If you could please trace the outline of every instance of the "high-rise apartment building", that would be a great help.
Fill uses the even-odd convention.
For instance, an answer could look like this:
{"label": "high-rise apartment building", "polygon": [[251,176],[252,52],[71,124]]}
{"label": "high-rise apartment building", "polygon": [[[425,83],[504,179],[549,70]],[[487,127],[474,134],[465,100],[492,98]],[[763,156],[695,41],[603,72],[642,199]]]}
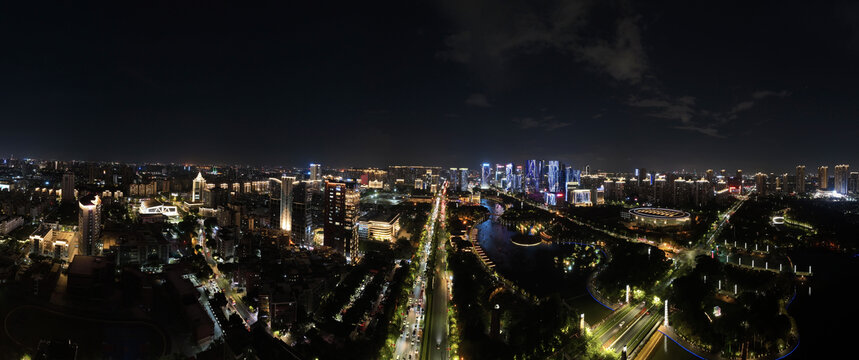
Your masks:
{"label": "high-rise apartment building", "polygon": [[358,246],[357,235],[354,226],[358,216],[360,194],[345,183],[337,182],[326,182],[324,199],[325,201],[324,212],[325,221],[324,230],[324,245],[331,247],[345,256],[349,262],[356,260],[358,255]]}
{"label": "high-rise apartment building", "polygon": [[312,231],[308,214],[309,197],[307,189],[308,181],[298,181],[293,184],[292,191],[291,222],[291,237],[296,244],[309,245],[307,241]]}
{"label": "high-rise apartment building", "polygon": [[322,179],[322,173],[321,164],[311,163],[309,167],[309,180],[313,181],[317,181]]}
{"label": "high-rise apartment building", "polygon": [[806,190],[806,167],[803,165],[798,165],[796,168],[795,190],[797,194],[804,194]]}
{"label": "high-rise apartment building", "polygon": [[755,181],[756,189],[759,195],[763,196],[767,195],[767,175],[763,173],[759,172],[755,175]]}
{"label": "high-rise apartment building", "polygon": [[78,221],[79,243],[79,248],[83,255],[100,255],[102,251],[101,234],[101,216],[102,204],[99,195],[90,194],[82,197],[79,202],[79,217]]}
{"label": "high-rise apartment building", "polygon": [[819,189],[824,190],[828,189],[828,166],[821,166],[819,167],[818,168],[818,187]]}
{"label": "high-rise apartment building", "polygon": [[848,194],[849,165],[842,164],[835,166],[834,188],[837,193],[842,194]]}
{"label": "high-rise apartment building", "polygon": [[61,187],[62,191],[62,202],[67,203],[74,203],[75,199],[75,174],[71,172],[67,172],[63,175]]}
{"label": "high-rise apartment building", "polygon": [[848,181],[848,192],[854,193],[855,194],[859,193],[859,172],[852,172],[849,174]]}

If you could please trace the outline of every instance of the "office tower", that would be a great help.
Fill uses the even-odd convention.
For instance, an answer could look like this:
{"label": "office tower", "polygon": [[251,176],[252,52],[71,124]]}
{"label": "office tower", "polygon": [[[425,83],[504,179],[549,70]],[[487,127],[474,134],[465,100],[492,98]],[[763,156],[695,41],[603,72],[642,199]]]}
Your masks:
{"label": "office tower", "polygon": [[537,192],[540,192],[548,188],[548,182],[545,175],[546,173],[546,162],[543,160],[539,160],[537,164]]}
{"label": "office tower", "polygon": [[819,189],[824,190],[828,189],[828,166],[820,166],[818,169],[818,185]]}
{"label": "office tower", "polygon": [[759,195],[763,196],[767,195],[767,175],[763,173],[758,172],[755,176],[755,179],[756,189]]}
{"label": "office tower", "polygon": [[504,174],[505,168],[503,164],[496,164],[495,168],[494,181],[494,185],[499,188],[502,187],[502,182],[505,179]]}
{"label": "office tower", "polygon": [[510,191],[513,190],[514,185],[513,170],[513,165],[512,163],[508,163],[505,167],[505,182],[506,180],[505,189],[506,191]]}
{"label": "office tower", "polygon": [[322,173],[321,164],[319,164],[311,163],[309,167],[309,179],[313,181],[317,181],[322,180]]}
{"label": "office tower", "polygon": [[843,164],[835,166],[834,190],[839,194],[846,195],[848,190],[849,165]]}
{"label": "office tower", "polygon": [[79,247],[84,255],[100,255],[102,250],[102,245],[100,237],[101,233],[101,216],[102,204],[99,196],[91,194],[81,198],[79,202],[79,220],[78,225],[79,237]]}
{"label": "office tower", "polygon": [[281,188],[280,217],[279,215],[280,223],[280,229],[286,231],[287,234],[291,235],[292,229],[292,213],[293,193],[293,189],[295,181],[295,177],[289,176],[282,176],[281,181]]}
{"label": "office tower", "polygon": [[358,192],[349,187],[346,183],[334,182],[325,182],[325,206],[324,245],[331,247],[344,255],[350,262],[356,259],[358,250],[357,237],[353,232],[354,225],[358,215],[360,196]]}
{"label": "office tower", "polygon": [[459,182],[460,178],[458,172],[458,168],[450,168],[448,174],[448,176],[450,180],[450,185],[451,189],[455,190],[459,190],[461,186]]}
{"label": "office tower", "polygon": [[197,177],[193,180],[192,185],[192,190],[191,203],[201,203],[203,199],[203,191],[206,187],[206,182],[202,175],[199,171]]}
{"label": "office tower", "polygon": [[535,192],[538,187],[538,179],[537,160],[527,160],[526,166],[525,181],[525,188],[526,192]]}
{"label": "office tower", "polygon": [[548,192],[553,193],[557,193],[559,190],[559,162],[554,160],[547,161],[548,188]]}
{"label": "office tower", "polygon": [[346,219],[345,204],[345,199],[346,187],[344,183],[330,182],[325,182],[325,198],[324,213],[325,220],[324,231],[324,245],[331,247],[343,254],[345,243],[345,238],[346,234],[344,232]]}
{"label": "office tower", "polygon": [[468,169],[466,168],[461,168],[459,169],[460,173],[460,191],[464,191],[462,192],[468,191]]}
{"label": "office tower", "polygon": [[67,203],[74,203],[75,199],[75,175],[71,172],[67,172],[63,175],[62,182],[62,202]]}
{"label": "office tower", "polygon": [[572,166],[568,166],[567,169],[565,182],[569,184],[570,183],[574,183],[577,187],[581,182],[581,170],[575,169],[574,170]]}
{"label": "office tower", "polygon": [[715,180],[715,174],[713,169],[708,169],[706,172],[706,180],[712,182]]}
{"label": "office tower", "polygon": [[800,165],[796,167],[796,181],[795,179],[796,193],[799,194],[804,194],[806,190],[806,182],[805,165]]}
{"label": "office tower", "polygon": [[491,177],[490,170],[491,172],[490,164],[486,163],[482,163],[481,174],[481,181],[480,185],[481,189],[488,189],[489,187],[490,175]]}

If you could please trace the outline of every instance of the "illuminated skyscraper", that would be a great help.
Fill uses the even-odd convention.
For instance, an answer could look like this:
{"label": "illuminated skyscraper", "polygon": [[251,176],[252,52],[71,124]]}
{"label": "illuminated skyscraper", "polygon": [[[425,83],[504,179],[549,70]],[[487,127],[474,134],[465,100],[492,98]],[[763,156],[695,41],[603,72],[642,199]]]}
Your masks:
{"label": "illuminated skyscraper", "polygon": [[295,181],[295,177],[289,176],[282,176],[281,180],[282,184],[281,189],[280,217],[280,229],[285,231],[287,234],[291,235],[292,227],[291,228],[292,220],[293,188]]}
{"label": "illuminated skyscraper", "polygon": [[550,160],[547,164],[548,186],[548,192],[553,193],[557,193],[559,190],[559,162],[554,160]]}
{"label": "illuminated skyscraper", "polygon": [[460,185],[460,178],[458,170],[458,168],[453,167],[455,168],[450,168],[448,174],[450,181],[450,185],[451,189],[455,190],[459,190],[461,186]]}
{"label": "illuminated skyscraper", "polygon": [[539,186],[538,172],[538,164],[537,160],[527,160],[526,166],[525,181],[525,190],[528,192],[535,192]]}
{"label": "illuminated skyscraper", "polygon": [[199,171],[197,177],[193,180],[192,185],[192,190],[191,203],[201,203],[203,199],[203,191],[206,187],[206,182],[202,175]]}
{"label": "illuminated skyscraper", "polygon": [[486,163],[482,163],[481,174],[481,189],[488,189],[491,176],[491,169],[490,164]]}
{"label": "illuminated skyscraper", "polygon": [[75,199],[75,175],[71,172],[66,172],[63,176],[61,187],[62,191],[62,202],[67,203],[74,203]]}
{"label": "illuminated skyscraper", "polygon": [[468,168],[461,168],[459,169],[460,173],[460,191],[468,191]]}
{"label": "illuminated skyscraper", "polygon": [[269,178],[269,187],[268,185],[269,193],[269,206],[271,227],[279,229],[283,229],[282,219],[283,201],[283,183],[282,179],[276,178]]}
{"label": "illuminated skyscraper", "polygon": [[706,172],[706,180],[713,182],[715,179],[715,174],[713,169],[708,169]]}
{"label": "illuminated skyscraper", "polygon": [[313,181],[323,180],[322,179],[322,175],[321,164],[319,164],[311,163],[309,167],[309,179]]}
{"label": "illuminated skyscraper", "polygon": [[513,169],[513,165],[512,163],[508,163],[505,167],[505,176],[506,180],[505,189],[506,191],[510,191],[512,190],[514,186]]}
{"label": "illuminated skyscraper", "polygon": [[345,256],[349,262],[356,259],[358,253],[357,235],[353,232],[356,219],[357,219],[360,194],[351,188],[346,183],[334,182],[325,182],[324,229],[324,245],[331,247]]}
{"label": "illuminated skyscraper", "polygon": [[847,194],[848,192],[849,165],[843,164],[841,165],[836,165],[835,168],[834,189],[837,193],[842,194]]}
{"label": "illuminated skyscraper", "polygon": [[101,216],[102,204],[99,196],[91,194],[81,198],[79,202],[79,217],[78,228],[80,249],[84,255],[100,255],[102,251],[101,234]]}
{"label": "illuminated skyscraper", "polygon": [[821,166],[819,167],[818,168],[818,185],[819,189],[824,190],[828,189],[828,166]]}
{"label": "illuminated skyscraper", "polygon": [[755,181],[757,193],[762,196],[767,195],[767,175],[763,173],[759,172],[755,175]]}
{"label": "illuminated skyscraper", "polygon": [[804,194],[806,190],[806,175],[805,170],[806,170],[804,165],[800,165],[796,167],[796,181],[795,179],[796,187],[796,194]]}

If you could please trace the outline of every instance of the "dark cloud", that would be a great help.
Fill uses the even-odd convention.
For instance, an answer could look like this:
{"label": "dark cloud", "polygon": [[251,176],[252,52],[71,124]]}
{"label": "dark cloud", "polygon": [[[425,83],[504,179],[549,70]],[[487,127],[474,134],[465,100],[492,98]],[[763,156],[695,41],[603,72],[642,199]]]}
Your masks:
{"label": "dark cloud", "polygon": [[779,92],[763,90],[761,91],[757,91],[753,93],[752,94],[752,98],[757,99],[763,99],[769,97],[785,97],[791,94],[787,90],[777,91]]}
{"label": "dark cloud", "polygon": [[487,98],[484,94],[473,93],[466,99],[465,103],[472,106],[481,107],[491,107],[491,106]]}
{"label": "dark cloud", "polygon": [[555,119],[555,116],[550,115],[539,118],[528,117],[522,118],[514,118],[513,122],[518,125],[522,129],[531,129],[554,130],[566,127],[572,125],[572,122],[563,122]]}

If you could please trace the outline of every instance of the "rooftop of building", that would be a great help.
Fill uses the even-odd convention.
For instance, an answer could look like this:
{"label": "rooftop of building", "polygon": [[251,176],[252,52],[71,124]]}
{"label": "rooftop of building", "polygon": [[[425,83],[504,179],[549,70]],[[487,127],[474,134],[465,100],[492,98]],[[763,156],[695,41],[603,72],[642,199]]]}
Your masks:
{"label": "rooftop of building", "polygon": [[367,221],[384,222],[391,223],[395,221],[400,215],[398,212],[387,210],[376,210],[367,213],[359,218],[359,221]]}
{"label": "rooftop of building", "polygon": [[94,194],[89,194],[80,198],[79,201],[81,206],[93,206],[98,205],[102,202],[101,201],[98,195]]}
{"label": "rooftop of building", "polygon": [[46,226],[40,226],[29,236],[34,237],[45,238],[52,229],[50,227]]}
{"label": "rooftop of building", "polygon": [[68,268],[69,275],[90,276],[97,271],[106,268],[110,262],[104,257],[98,256],[76,255],[73,259]]}

